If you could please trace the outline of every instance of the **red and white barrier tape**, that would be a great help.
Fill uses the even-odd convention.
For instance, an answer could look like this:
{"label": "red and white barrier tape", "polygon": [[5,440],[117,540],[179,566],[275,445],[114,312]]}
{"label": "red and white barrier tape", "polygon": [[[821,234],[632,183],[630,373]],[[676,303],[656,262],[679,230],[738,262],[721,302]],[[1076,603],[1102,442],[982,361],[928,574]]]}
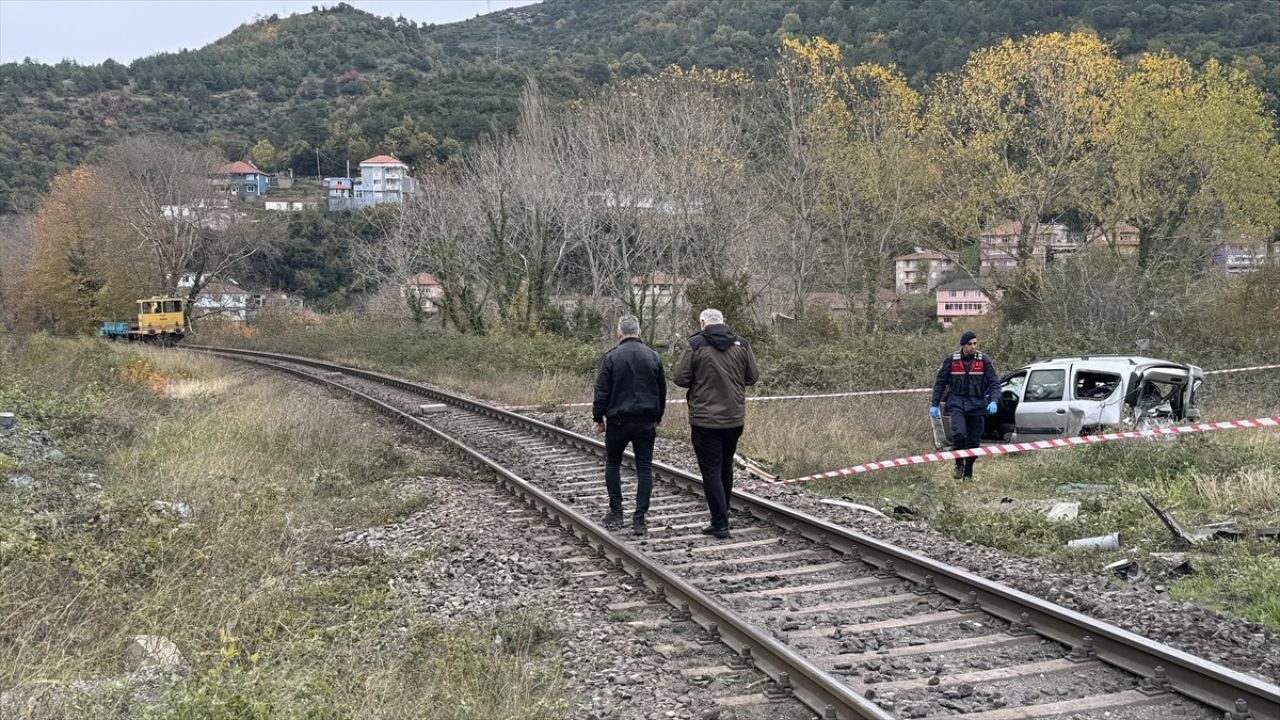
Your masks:
{"label": "red and white barrier tape", "polygon": [[1276,369],[1280,368],[1280,364],[1274,364],[1270,365],[1265,365],[1208,371],[1203,374],[1209,375],[1246,372],[1264,370]]}
{"label": "red and white barrier tape", "polygon": [[1012,443],[962,450],[937,452],[869,463],[813,475],[742,487],[746,491],[754,491],[761,488],[781,486],[863,473],[876,470],[972,457],[992,456],[1114,441],[1118,440],[1204,432],[1231,429],[1250,429],[1264,427],[1280,427],[1280,415],[1267,417],[1144,430],[1119,432],[1019,443]]}

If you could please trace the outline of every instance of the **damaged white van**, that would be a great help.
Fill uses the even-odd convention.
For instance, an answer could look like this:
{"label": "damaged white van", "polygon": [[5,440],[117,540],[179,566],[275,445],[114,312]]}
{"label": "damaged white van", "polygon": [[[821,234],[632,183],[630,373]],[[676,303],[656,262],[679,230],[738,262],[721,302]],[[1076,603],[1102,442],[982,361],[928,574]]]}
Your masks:
{"label": "damaged white van", "polygon": [[[987,417],[984,440],[998,442],[1017,442],[1089,434],[1110,429],[1132,430],[1171,426],[1185,422],[1199,422],[1200,413],[1196,406],[1196,395],[1204,379],[1204,371],[1197,366],[1140,356],[1083,356],[1051,359],[1026,366],[1003,377],[997,414]],[[935,445],[949,444],[949,434],[935,430]],[[941,428],[950,428],[944,419]]]}
{"label": "damaged white van", "polygon": [[1201,367],[1146,357],[1130,356],[1080,356],[1054,359],[1035,363],[1012,372],[1003,379],[997,414],[987,421],[988,439],[1012,442],[1087,434],[1111,427],[1142,429],[1199,421],[1200,413],[1196,406],[1196,395],[1205,378]]}

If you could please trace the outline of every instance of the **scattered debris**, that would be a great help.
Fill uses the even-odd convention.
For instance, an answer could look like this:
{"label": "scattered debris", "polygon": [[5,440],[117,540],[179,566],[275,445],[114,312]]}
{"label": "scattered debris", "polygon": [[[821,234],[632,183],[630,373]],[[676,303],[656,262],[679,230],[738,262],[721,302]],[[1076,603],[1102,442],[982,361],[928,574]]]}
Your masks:
{"label": "scattered debris", "polygon": [[29,490],[35,490],[40,488],[40,482],[28,475],[22,474],[8,476],[7,483],[10,487],[18,489]]}
{"label": "scattered debris", "polygon": [[750,458],[740,453],[735,453],[734,458],[735,464],[742,468],[750,475],[764,482],[776,482],[780,479],[776,474],[772,474],[766,465]]}
{"label": "scattered debris", "polygon": [[0,435],[8,435],[13,431],[16,425],[16,419],[14,414],[10,412],[0,412]]}
{"label": "scattered debris", "polygon": [[1047,511],[1046,516],[1048,520],[1057,522],[1074,519],[1079,515],[1080,502],[1059,502]]}
{"label": "scattered debris", "polygon": [[1280,540],[1280,528],[1261,528],[1248,532],[1240,529],[1234,521],[1226,521],[1204,525],[1189,530],[1179,522],[1168,509],[1161,509],[1147,493],[1143,492],[1140,495],[1149,508],[1153,511],[1170,532],[1176,541],[1185,545],[1197,544],[1207,540],[1238,540],[1253,535],[1260,538]]}
{"label": "scattered debris", "polygon": [[1191,558],[1186,553],[1150,553],[1149,557],[1166,571],[1174,574],[1185,575],[1193,574],[1195,570],[1191,562]]}
{"label": "scattered debris", "polygon": [[893,507],[892,512],[896,515],[906,517],[913,517],[917,515],[917,511],[907,506],[898,504]]}
{"label": "scattered debris", "polygon": [[1111,551],[1116,550],[1120,547],[1120,539],[1118,531],[1109,534],[1076,539],[1067,542],[1066,546],[1070,548],[1081,549],[1091,549]]}
{"label": "scattered debris", "polygon": [[1106,484],[1082,483],[1065,483],[1057,486],[1056,491],[1062,494],[1082,495],[1101,494],[1105,494],[1112,491],[1114,485]]}
{"label": "scattered debris", "polygon": [[158,500],[151,503],[151,509],[161,513],[170,513],[183,520],[189,519],[192,514],[192,510],[189,505],[182,503],[176,503]]}
{"label": "scattered debris", "polygon": [[422,415],[432,414],[447,411],[448,407],[445,403],[428,403],[419,405],[419,414]]}
{"label": "scattered debris", "polygon": [[1126,558],[1106,565],[1104,569],[1118,575],[1123,578],[1129,579],[1141,577],[1142,573],[1141,569],[1135,560],[1131,558]]}
{"label": "scattered debris", "polygon": [[126,642],[124,664],[125,673],[133,673],[145,667],[154,667],[174,671],[184,672],[190,669],[180,650],[167,637],[152,635],[138,635],[129,638]]}
{"label": "scattered debris", "polygon": [[873,514],[879,517],[888,519],[888,516],[874,507],[862,504],[840,500],[824,499],[820,499],[821,503],[843,507]]}

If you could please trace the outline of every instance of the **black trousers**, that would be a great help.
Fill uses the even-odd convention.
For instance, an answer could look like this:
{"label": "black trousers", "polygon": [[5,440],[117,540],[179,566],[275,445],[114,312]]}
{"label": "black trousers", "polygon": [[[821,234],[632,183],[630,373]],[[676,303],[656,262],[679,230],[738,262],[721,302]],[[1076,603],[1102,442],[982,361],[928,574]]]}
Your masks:
{"label": "black trousers", "polygon": [[704,485],[704,491],[711,519],[710,525],[717,529],[728,529],[728,510],[734,479],[734,457],[738,441],[743,432],[743,427],[717,429],[691,426],[691,440],[698,462]]}
{"label": "black trousers", "polygon": [[656,431],[656,423],[651,421],[635,421],[607,419],[605,434],[606,453],[605,478],[611,511],[623,512],[623,499],[621,489],[621,463],[626,446],[630,443],[634,452],[637,481],[635,515],[643,517],[648,511],[652,486],[652,462]]}
{"label": "black trousers", "polygon": [[[960,450],[979,447],[985,424],[985,408],[982,413],[970,414],[959,413],[953,410],[951,414],[951,420],[953,432],[953,449]],[[976,458],[970,457],[969,458],[957,459],[955,463],[957,467],[963,467],[965,475],[972,475],[972,470]]]}

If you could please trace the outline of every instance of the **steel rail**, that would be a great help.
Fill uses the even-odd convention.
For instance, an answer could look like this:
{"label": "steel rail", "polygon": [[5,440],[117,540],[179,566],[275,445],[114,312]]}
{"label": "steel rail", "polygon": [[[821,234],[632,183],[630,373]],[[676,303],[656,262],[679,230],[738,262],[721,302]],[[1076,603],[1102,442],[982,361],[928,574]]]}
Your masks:
{"label": "steel rail", "polygon": [[[917,554],[750,493],[734,491],[731,506],[874,565],[886,573],[892,573],[1012,623],[1015,629],[1032,632],[1073,648],[1073,656],[1105,662],[1142,677],[1149,692],[1174,691],[1223,711],[1230,720],[1280,720],[1280,686],[1261,680],[966,571]],[[303,357],[259,351],[188,345],[187,348],[297,363],[419,393],[558,438],[564,442],[602,455],[605,447],[600,441],[510,411],[396,377]],[[655,472],[694,492],[701,492],[701,478],[655,459],[653,465]]]}
{"label": "steel rail", "polygon": [[[796,651],[631,546],[598,527],[586,517],[474,448],[415,417],[377,398],[326,378],[276,364],[259,356],[251,361],[321,385],[339,389],[352,395],[408,426],[434,435],[492,470],[508,489],[524,497],[527,504],[541,509],[547,519],[586,543],[602,556],[611,559],[614,568],[637,578],[644,586],[654,590],[659,600],[669,603],[676,610],[674,620],[697,622],[705,631],[704,639],[724,644],[736,653],[742,667],[752,667],[766,674],[774,681],[779,697],[794,697],[827,720],[894,720],[893,716],[863,697]],[[194,348],[212,354],[244,360],[244,356],[217,348]]]}

